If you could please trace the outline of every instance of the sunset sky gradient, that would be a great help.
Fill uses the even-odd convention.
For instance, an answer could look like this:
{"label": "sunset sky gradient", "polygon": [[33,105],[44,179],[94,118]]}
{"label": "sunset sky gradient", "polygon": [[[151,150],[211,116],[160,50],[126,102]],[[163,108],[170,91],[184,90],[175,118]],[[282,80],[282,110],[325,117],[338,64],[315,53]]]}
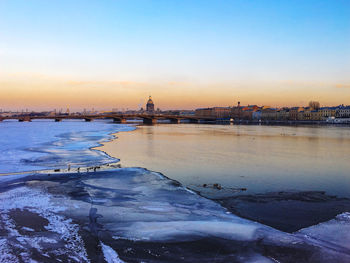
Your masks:
{"label": "sunset sky gradient", "polygon": [[136,109],[145,104],[148,95],[152,95],[156,105],[162,109],[191,109],[210,106],[232,106],[240,100],[242,104],[254,104],[276,106],[306,105],[309,100],[318,100],[324,105],[350,104],[350,1],[332,0],[327,1],[317,0],[262,1],[258,0],[205,1],[177,0],[171,1],[131,0],[90,1],[0,0],[0,108],[4,110],[28,109],[37,110],[49,110],[68,107],[72,110],[91,109]]}

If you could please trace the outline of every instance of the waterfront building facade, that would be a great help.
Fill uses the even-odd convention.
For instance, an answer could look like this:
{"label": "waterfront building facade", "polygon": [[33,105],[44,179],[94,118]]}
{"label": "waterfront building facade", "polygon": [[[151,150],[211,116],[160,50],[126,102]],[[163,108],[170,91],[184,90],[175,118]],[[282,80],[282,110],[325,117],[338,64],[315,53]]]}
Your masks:
{"label": "waterfront building facade", "polygon": [[337,109],[336,107],[323,107],[319,109],[320,114],[320,118],[321,120],[325,120],[329,118],[330,117],[335,117]]}
{"label": "waterfront building facade", "polygon": [[304,110],[300,111],[299,110],[297,120],[302,121],[306,120],[305,119],[305,117],[304,112],[305,114]]}
{"label": "waterfront building facade", "polygon": [[289,119],[289,109],[287,108],[281,108],[283,109],[278,109],[276,113],[276,116],[277,120],[285,121]]}
{"label": "waterfront building facade", "polygon": [[337,107],[336,116],[336,117],[341,118],[350,118],[350,106],[347,106],[341,105]]}
{"label": "waterfront building facade", "polygon": [[311,120],[311,113],[312,109],[309,107],[305,107],[304,109],[303,120],[307,121],[310,120]]}
{"label": "waterfront building facade", "polygon": [[242,109],[241,119],[246,120],[252,120],[252,115],[254,111],[253,109],[244,109],[243,111]]}
{"label": "waterfront building facade", "polygon": [[260,109],[257,105],[255,105],[241,106],[239,102],[238,105],[236,107],[232,107],[231,110],[231,116],[233,119],[237,119],[252,120],[252,114],[256,111]]}
{"label": "waterfront building facade", "polygon": [[261,110],[255,110],[257,111],[253,111],[252,116],[252,120],[255,121],[260,121],[261,119]]}
{"label": "waterfront building facade", "polygon": [[321,119],[321,113],[317,110],[311,110],[311,120],[316,121],[320,121]]}
{"label": "waterfront building facade", "polygon": [[207,118],[211,117],[212,111],[212,109],[210,108],[198,108],[200,109],[196,109],[195,112],[195,116],[198,117],[202,117],[204,118],[209,117]]}
{"label": "waterfront building facade", "polygon": [[227,119],[225,118],[230,118],[231,114],[231,108],[229,107],[214,107],[213,110],[213,117]]}
{"label": "waterfront building facade", "polygon": [[231,116],[231,108],[229,107],[215,107],[211,108],[204,108],[196,109],[195,112],[195,116],[199,117],[210,118],[224,119],[232,117]]}
{"label": "waterfront building facade", "polygon": [[216,119],[228,118],[232,118],[236,120],[258,121],[262,120],[271,121],[325,121],[329,122],[329,120],[339,118],[350,118],[350,106],[340,105],[336,107],[323,107],[316,109],[309,106],[307,107],[294,107],[290,108],[286,107],[278,109],[267,106],[260,107],[256,105],[241,106],[239,102],[238,105],[234,107],[218,107],[197,109],[194,114],[199,117],[218,118]]}
{"label": "waterfront building facade", "polygon": [[267,108],[262,110],[262,114],[261,116],[262,120],[276,120],[277,118],[277,109],[275,108]]}
{"label": "waterfront building facade", "polygon": [[291,109],[290,107],[289,114],[289,119],[292,120],[298,120],[299,115],[298,112],[303,111],[304,111],[304,108],[302,107],[292,107]]}
{"label": "waterfront building facade", "polygon": [[235,119],[241,119],[242,109],[241,105],[240,107],[240,102],[237,103],[239,104],[235,107],[232,107],[231,112],[231,117]]}

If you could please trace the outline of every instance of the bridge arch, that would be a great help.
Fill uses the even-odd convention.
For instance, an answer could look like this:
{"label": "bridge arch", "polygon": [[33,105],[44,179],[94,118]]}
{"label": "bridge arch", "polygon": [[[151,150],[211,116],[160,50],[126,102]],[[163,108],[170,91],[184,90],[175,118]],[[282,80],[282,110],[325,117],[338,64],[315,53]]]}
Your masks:
{"label": "bridge arch", "polygon": [[117,123],[126,123],[127,121],[127,119],[122,117],[113,117],[113,121]]}
{"label": "bridge arch", "polygon": [[26,117],[22,117],[17,120],[20,122],[25,122],[23,121],[31,122],[32,121],[30,117],[28,116],[24,116]]}
{"label": "bridge arch", "polygon": [[171,118],[169,117],[166,119],[170,120],[170,123],[177,124],[178,124],[182,121],[181,120],[180,118]]}
{"label": "bridge arch", "polygon": [[142,117],[143,119],[143,123],[146,124],[156,124],[157,123],[157,119],[156,118],[148,117]]}

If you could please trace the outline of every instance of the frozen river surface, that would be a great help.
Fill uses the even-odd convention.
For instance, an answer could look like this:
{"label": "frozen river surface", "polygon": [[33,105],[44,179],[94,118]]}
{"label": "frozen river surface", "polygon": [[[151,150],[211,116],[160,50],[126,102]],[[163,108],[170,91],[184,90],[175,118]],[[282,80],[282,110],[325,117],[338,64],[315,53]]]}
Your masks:
{"label": "frozen river surface", "polygon": [[[31,173],[25,176],[10,175],[0,176],[0,262],[256,262],[350,262],[350,213],[343,213],[331,220],[290,233],[283,232],[263,224],[244,219],[229,212],[216,202],[206,199],[158,173],[142,168],[133,167],[93,172],[75,173]],[[21,123],[5,123],[0,123],[1,133],[7,136],[2,149],[1,171],[8,172],[67,167],[67,162],[74,166],[88,166],[117,161],[103,153],[89,149],[110,138],[110,132],[130,130],[134,127],[104,123],[63,122],[58,124],[48,122],[26,123],[27,133],[22,130]],[[17,153],[6,155],[12,144]],[[50,133],[45,132],[50,126]],[[27,140],[21,144],[23,137]],[[6,135],[7,127],[10,134]]]}

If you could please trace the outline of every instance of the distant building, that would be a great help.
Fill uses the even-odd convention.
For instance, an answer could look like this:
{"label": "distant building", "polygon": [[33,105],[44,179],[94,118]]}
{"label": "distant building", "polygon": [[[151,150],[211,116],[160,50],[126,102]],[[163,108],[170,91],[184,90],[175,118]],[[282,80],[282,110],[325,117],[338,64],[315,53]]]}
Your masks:
{"label": "distant building", "polygon": [[289,114],[289,119],[292,120],[298,120],[299,115],[300,117],[299,113],[300,111],[304,111],[304,108],[302,107],[292,107],[291,109],[290,107]]}
{"label": "distant building", "polygon": [[264,120],[276,120],[277,116],[277,109],[275,108],[264,108],[266,109],[262,109],[261,119]]}
{"label": "distant building", "polygon": [[278,109],[276,113],[276,116],[277,120],[285,121],[289,119],[289,109],[287,108],[280,108],[282,109]]}
{"label": "distant building", "polygon": [[212,108],[198,108],[200,109],[196,109],[195,112],[195,116],[198,117],[210,117],[208,118],[212,117]]}
{"label": "distant building", "polygon": [[253,109],[243,109],[241,115],[241,119],[246,120],[252,120],[252,116],[254,111]]}
{"label": "distant building", "polygon": [[195,112],[195,116],[205,118],[215,118],[222,119],[230,118],[231,112],[231,108],[227,107],[215,107],[211,108],[204,108],[196,109]]}
{"label": "distant building", "polygon": [[231,110],[231,117],[235,119],[241,119],[242,115],[242,108],[239,106],[235,107],[234,106]]}
{"label": "distant building", "polygon": [[325,120],[329,118],[330,117],[335,117],[336,115],[337,107],[323,107],[319,109],[321,120]]}
{"label": "distant building", "polygon": [[231,112],[231,108],[227,107],[214,107],[213,110],[213,117],[218,118],[230,118]]}
{"label": "distant building", "polygon": [[252,120],[253,118],[253,116],[252,116],[254,112],[260,109],[257,105],[255,105],[241,106],[240,102],[238,102],[237,106],[232,107],[231,110],[231,116],[233,119],[242,120],[240,119],[248,120]]}
{"label": "distant building", "polygon": [[299,111],[298,114],[297,118],[299,121],[303,121],[306,120],[305,117],[305,111],[303,110],[301,111]]}
{"label": "distant building", "polygon": [[181,110],[180,113],[180,115],[185,116],[194,116],[195,115],[195,111],[191,110]]}
{"label": "distant building", "polygon": [[347,106],[341,105],[337,107],[336,117],[341,118],[350,118],[350,106]]}
{"label": "distant building", "polygon": [[153,109],[155,109],[153,101],[150,95],[146,105],[146,111],[150,113],[152,113],[156,110]]}
{"label": "distant building", "polygon": [[304,110],[304,115],[303,120],[311,120],[311,111],[312,111],[311,107],[305,107]]}
{"label": "distant building", "polygon": [[311,110],[311,120],[316,121],[320,121],[321,119],[321,112],[317,110]]}
{"label": "distant building", "polygon": [[261,110],[257,110],[258,111],[254,111],[252,114],[252,120],[258,121],[261,120],[261,112],[262,114]]}

